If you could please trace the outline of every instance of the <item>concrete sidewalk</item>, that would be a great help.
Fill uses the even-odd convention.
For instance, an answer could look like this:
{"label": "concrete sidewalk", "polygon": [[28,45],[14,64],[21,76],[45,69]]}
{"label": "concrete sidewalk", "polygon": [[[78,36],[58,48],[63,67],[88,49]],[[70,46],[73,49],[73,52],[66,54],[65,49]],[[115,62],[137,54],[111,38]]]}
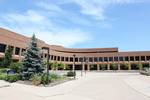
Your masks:
{"label": "concrete sidewalk", "polygon": [[[76,99],[81,100],[135,100],[133,99],[140,100],[150,100],[150,98],[145,96],[140,93],[142,92],[135,91],[133,90],[134,86],[136,88],[138,87],[138,90],[144,88],[150,90],[148,87],[148,80],[150,79],[149,77],[145,78],[146,76],[142,76],[137,73],[115,73],[117,72],[111,73],[102,73],[88,72],[87,74],[82,77],[78,76],[78,79],[66,82],[62,84],[57,85],[52,87],[40,87],[15,83],[10,84],[10,87],[8,87],[0,88],[0,94],[1,100],[78,100]],[[0,84],[6,84],[2,82],[4,81],[0,81]],[[138,86],[137,83],[141,85],[140,89]],[[147,83],[139,83],[139,81],[145,82]],[[135,83],[136,83],[136,84],[132,84]]]}
{"label": "concrete sidewalk", "polygon": [[130,87],[134,89],[138,92],[139,92],[144,95],[150,98],[150,76],[139,75],[137,76],[133,76],[125,79],[125,81]]}
{"label": "concrete sidewalk", "polygon": [[0,88],[9,87],[10,85],[11,84],[5,81],[1,80],[0,81]]}

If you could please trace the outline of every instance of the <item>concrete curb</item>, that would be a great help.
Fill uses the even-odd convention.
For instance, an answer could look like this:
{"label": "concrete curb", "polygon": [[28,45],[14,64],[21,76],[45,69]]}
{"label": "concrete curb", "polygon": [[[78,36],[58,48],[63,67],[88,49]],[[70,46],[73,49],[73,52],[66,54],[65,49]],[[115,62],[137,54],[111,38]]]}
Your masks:
{"label": "concrete curb", "polygon": [[126,84],[136,91],[140,93],[149,98],[150,98],[150,84],[147,82],[143,81],[140,79],[133,77],[129,77],[131,78],[128,78],[124,80]]}

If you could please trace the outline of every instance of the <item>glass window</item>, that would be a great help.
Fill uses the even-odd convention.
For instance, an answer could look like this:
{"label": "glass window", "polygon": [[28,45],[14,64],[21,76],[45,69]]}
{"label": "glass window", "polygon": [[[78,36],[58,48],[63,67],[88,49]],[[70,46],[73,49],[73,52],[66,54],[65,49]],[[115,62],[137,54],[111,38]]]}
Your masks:
{"label": "glass window", "polygon": [[96,57],[94,57],[94,62],[98,62],[98,58]]}
{"label": "glass window", "polygon": [[149,61],[150,60],[150,56],[146,56],[146,60]]}
{"label": "glass window", "polygon": [[129,57],[127,55],[125,58],[125,61],[129,61]]}
{"label": "glass window", "polygon": [[76,56],[75,58],[75,62],[78,62],[78,58]]}
{"label": "glass window", "polygon": [[15,51],[15,55],[19,55],[20,51],[20,48],[16,47]]}
{"label": "glass window", "polygon": [[93,58],[91,56],[89,59],[89,62],[93,62]]}
{"label": "glass window", "polygon": [[5,44],[0,44],[0,52],[4,53],[5,52],[6,46]]}
{"label": "glass window", "polygon": [[65,57],[65,61],[68,61],[68,57]]}
{"label": "glass window", "polygon": [[145,61],[145,56],[141,56],[141,61]]}
{"label": "glass window", "polygon": [[118,61],[118,57],[114,57],[114,61]]}
{"label": "glass window", "polygon": [[64,61],[64,57],[61,57],[61,61]]}
{"label": "glass window", "polygon": [[104,61],[107,62],[108,61],[108,57],[104,57]]}
{"label": "glass window", "polygon": [[79,60],[79,62],[83,62],[83,58],[80,57]]}
{"label": "glass window", "polygon": [[60,61],[60,56],[58,56],[57,60]]}
{"label": "glass window", "polygon": [[103,58],[101,57],[99,57],[99,62],[103,62]]}
{"label": "glass window", "polygon": [[109,61],[113,61],[113,57],[109,57]]}
{"label": "glass window", "polygon": [[73,62],[73,57],[70,57],[70,62]]}
{"label": "glass window", "polygon": [[131,56],[130,59],[130,61],[134,61],[134,56]]}
{"label": "glass window", "polygon": [[119,57],[119,61],[124,61],[123,58],[124,57]]}
{"label": "glass window", "polygon": [[137,57],[136,55],[135,60],[138,61],[140,60],[138,55]]}

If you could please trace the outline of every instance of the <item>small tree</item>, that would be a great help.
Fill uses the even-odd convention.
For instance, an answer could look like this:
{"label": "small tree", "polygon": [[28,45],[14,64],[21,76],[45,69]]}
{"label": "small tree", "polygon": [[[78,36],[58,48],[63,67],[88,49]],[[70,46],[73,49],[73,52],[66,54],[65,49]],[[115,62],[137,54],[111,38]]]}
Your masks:
{"label": "small tree", "polygon": [[13,51],[12,47],[8,46],[6,50],[5,55],[3,59],[2,64],[3,67],[7,67],[10,66],[10,65],[12,61],[12,55]]}
{"label": "small tree", "polygon": [[127,70],[129,69],[129,64],[126,63],[124,64],[123,65],[124,68],[122,69]]}
{"label": "small tree", "polygon": [[101,68],[103,71],[107,69],[107,65],[105,64],[101,64]]}
{"label": "small tree", "polygon": [[22,62],[23,68],[22,66],[23,77],[25,73],[26,75],[24,76],[28,76],[25,78],[29,78],[32,74],[37,73],[42,73],[43,69],[43,61],[41,57],[41,53],[39,48],[37,46],[37,40],[34,34],[31,39],[31,41],[24,56],[24,58]]}
{"label": "small tree", "polygon": [[64,65],[61,61],[59,64],[58,62],[58,69],[64,69]]}
{"label": "small tree", "polygon": [[52,63],[51,67],[54,71],[55,70],[58,68],[58,64],[59,63],[56,62]]}
{"label": "small tree", "polygon": [[118,68],[117,69],[117,64],[112,64],[112,68],[113,70],[117,70]]}

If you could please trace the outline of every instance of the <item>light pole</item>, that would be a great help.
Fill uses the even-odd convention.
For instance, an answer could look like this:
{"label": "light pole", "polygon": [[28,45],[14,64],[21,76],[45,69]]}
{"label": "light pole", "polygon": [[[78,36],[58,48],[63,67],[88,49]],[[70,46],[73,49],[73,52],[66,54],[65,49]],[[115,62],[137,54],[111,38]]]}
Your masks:
{"label": "light pole", "polygon": [[76,78],[75,67],[75,57],[76,55],[74,53],[73,58],[73,68],[74,76],[74,80]]}
{"label": "light pole", "polygon": [[81,63],[82,67],[81,72],[81,76],[83,76],[82,72],[83,68],[84,57],[83,59],[82,57]]}
{"label": "light pole", "polygon": [[150,58],[149,60],[149,72],[150,70]]}
{"label": "light pole", "polygon": [[49,65],[50,55],[50,51],[49,47],[43,47],[41,48],[47,50],[47,71],[46,69],[47,77],[47,83],[49,83]]}
{"label": "light pole", "polygon": [[[85,65],[86,63],[88,67],[88,60],[85,56],[84,59]],[[86,68],[85,70],[85,75],[86,73]]]}

